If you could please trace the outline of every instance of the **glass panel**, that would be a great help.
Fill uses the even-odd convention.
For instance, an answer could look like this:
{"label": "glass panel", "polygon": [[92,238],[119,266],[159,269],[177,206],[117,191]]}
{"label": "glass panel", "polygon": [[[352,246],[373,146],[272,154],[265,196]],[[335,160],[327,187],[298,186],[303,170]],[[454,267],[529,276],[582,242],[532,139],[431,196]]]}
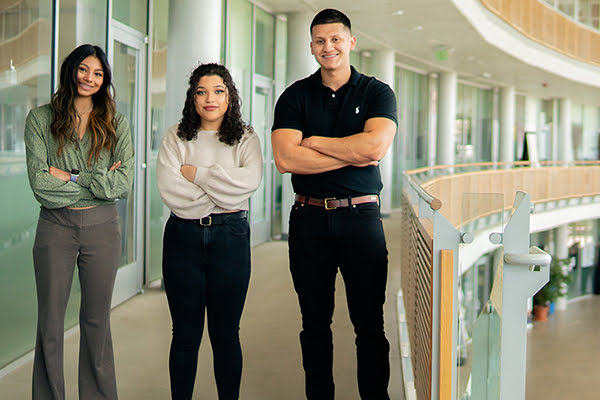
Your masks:
{"label": "glass panel", "polygon": [[[267,135],[270,131],[269,116],[272,111],[269,101],[269,90],[262,87],[256,87],[254,99],[254,112],[253,127],[260,139],[263,159],[267,160],[267,146],[270,142]],[[266,220],[267,204],[266,181],[267,177],[266,173],[268,164],[268,160],[264,164],[263,178],[259,187],[253,195],[251,199],[250,218],[250,222],[254,223]]]}
{"label": "glass panel", "polygon": [[[282,92],[286,86],[287,54],[287,21],[282,18],[276,18],[275,53],[275,96]],[[271,237],[275,239],[281,238],[282,230],[282,176],[277,169],[271,156],[272,186],[271,231]]]}
{"label": "glass panel", "polygon": [[264,76],[273,78],[274,58],[274,37],[275,19],[272,15],[267,13],[260,8],[256,8],[256,35],[255,72]]}
{"label": "glass panel", "polygon": [[[136,82],[137,78],[137,62],[138,52],[137,50],[114,40],[114,55],[112,68],[114,80],[113,82],[115,89],[115,99],[117,106],[117,110],[123,114],[129,122],[134,142],[134,148],[136,148],[137,137],[136,132],[137,110]],[[122,242],[121,265],[122,266],[132,263],[136,258],[135,249],[135,211],[137,179],[134,179],[134,187],[132,193],[129,198],[117,201],[117,206],[121,227]]]}
{"label": "glass panel", "polygon": [[[489,252],[473,264],[460,256],[467,253],[459,250],[459,264],[460,268],[459,291],[457,370],[456,398],[460,400],[499,400],[500,347],[502,296],[502,252],[493,253],[491,245]],[[495,227],[494,231],[502,233],[504,224],[503,195],[486,193],[463,193],[461,203],[461,221],[460,230],[462,234],[468,233],[475,235],[477,231]],[[473,244],[461,244],[460,247],[470,246]],[[495,255],[496,263],[492,262]]]}
{"label": "glass panel", "polygon": [[58,59],[60,64],[73,49],[82,44],[88,43],[98,45],[106,51],[106,36],[107,0],[60,0],[59,21]]}
{"label": "glass panel", "polygon": [[356,68],[359,72],[361,68],[361,56],[359,52],[355,51],[351,51],[350,54],[350,64]]}
{"label": "glass panel", "polygon": [[228,34],[227,64],[240,95],[242,102],[242,116],[245,121],[250,121],[251,111],[252,71],[252,15],[253,7],[251,3],[246,0],[231,0],[228,5],[230,14],[229,22],[227,26]]}
{"label": "glass panel", "polygon": [[167,47],[168,23],[168,0],[154,0],[153,5],[153,29],[152,60],[151,97],[151,134],[150,153],[148,158],[149,178],[148,190],[150,198],[150,223],[149,230],[150,242],[148,246],[149,250],[149,259],[147,260],[149,281],[153,281],[162,277],[162,239],[165,213],[166,208],[163,204],[156,185],[156,161],[163,133],[165,132],[166,86]]}
{"label": "glass panel", "polygon": [[120,0],[112,2],[112,17],[122,23],[131,27],[140,32],[145,33],[147,32],[147,18],[148,10],[147,6],[148,0]]}
{"label": "glass panel", "polygon": [[29,185],[26,170],[23,133],[26,116],[30,109],[49,102],[51,90],[50,83],[52,36],[52,3],[47,1],[19,1],[6,3],[0,7],[0,53],[2,57],[0,63],[0,186],[4,191],[0,199],[0,329],[0,369],[33,348],[36,329],[36,312],[37,308],[32,257],[32,250],[40,205],[35,200]]}

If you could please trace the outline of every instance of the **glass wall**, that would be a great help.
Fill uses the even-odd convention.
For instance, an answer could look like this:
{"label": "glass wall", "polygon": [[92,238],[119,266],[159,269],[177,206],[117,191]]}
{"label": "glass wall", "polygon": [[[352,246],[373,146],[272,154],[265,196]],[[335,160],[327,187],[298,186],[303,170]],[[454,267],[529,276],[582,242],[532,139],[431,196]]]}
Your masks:
{"label": "glass wall", "polygon": [[492,127],[493,93],[491,89],[485,89],[473,87],[465,84],[457,84],[457,91],[455,139],[456,150],[455,163],[488,162],[492,160]]}
{"label": "glass wall", "polygon": [[244,121],[250,121],[251,111],[252,75],[253,33],[253,6],[248,0],[231,0],[227,2],[228,18],[226,41],[227,45],[226,56],[226,64],[239,91],[242,102],[242,113]]}
{"label": "glass wall", "polygon": [[598,30],[600,27],[600,0],[541,0],[544,2],[560,11],[562,13],[570,17],[576,21],[583,24]]}
{"label": "glass wall", "polygon": [[428,139],[427,135],[428,129],[428,76],[396,67],[394,90],[398,99],[398,133],[395,137],[392,146],[394,154],[394,161],[392,181],[394,185],[392,195],[392,208],[400,208],[400,203],[403,171],[426,166],[428,161]]}
{"label": "glass wall", "polygon": [[148,0],[121,0],[112,2],[112,17],[116,20],[131,27],[137,31],[146,33],[147,31]]}
{"label": "glass wall", "polygon": [[106,20],[107,16],[108,0],[61,0],[59,3],[59,26],[58,59],[59,64],[76,47],[82,44],[88,43],[100,46],[106,51]]}
{"label": "glass wall", "polygon": [[[33,108],[49,102],[51,91],[52,17],[52,2],[20,0],[0,3],[0,187],[4,189],[0,201],[0,368],[22,355],[31,349],[35,339],[37,309],[32,258],[32,249],[39,207],[31,192],[26,171],[24,137],[24,124],[27,113]],[[70,308],[69,315],[73,315]]]}
{"label": "glass wall", "polygon": [[151,119],[149,132],[150,136],[149,153],[147,158],[149,171],[149,180],[147,188],[150,197],[149,224],[149,248],[147,252],[149,258],[146,262],[147,271],[147,277],[151,282],[162,277],[162,237],[164,223],[168,215],[160,197],[156,184],[156,161],[163,134],[168,127],[165,124],[166,96],[167,52],[168,22],[169,0],[153,0],[152,42],[150,48],[150,55],[152,59],[152,73],[150,79],[150,89]]}

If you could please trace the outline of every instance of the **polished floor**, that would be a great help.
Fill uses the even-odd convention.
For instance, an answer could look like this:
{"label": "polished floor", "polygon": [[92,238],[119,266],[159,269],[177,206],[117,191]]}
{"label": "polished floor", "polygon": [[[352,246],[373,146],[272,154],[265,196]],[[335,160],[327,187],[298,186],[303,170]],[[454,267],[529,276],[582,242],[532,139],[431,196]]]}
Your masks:
{"label": "polished floor", "polygon": [[545,322],[534,322],[534,327],[528,332],[527,367],[527,377],[526,400],[600,400],[599,384],[600,370],[600,296],[588,296],[569,303],[566,311],[557,311]]}
{"label": "polished floor", "polygon": [[[244,356],[244,364],[241,393],[241,400],[299,400],[304,398],[304,381],[298,335],[300,328],[299,308],[288,271],[287,242],[275,241],[253,248],[252,277],[240,332]],[[111,317],[120,400],[164,400],[170,398],[167,364],[171,325],[165,295],[160,289],[146,289],[144,293],[134,297],[114,309]],[[334,369],[336,388],[336,399],[343,400],[359,399],[356,378],[354,335],[347,311],[342,279],[338,276],[334,322]],[[398,244],[400,215],[394,215],[385,221],[390,257],[387,297],[385,309],[386,332],[391,345],[391,380],[389,388],[391,399],[404,400],[397,331],[396,295],[400,285]],[[30,361],[0,379],[0,400],[31,399],[31,378],[32,362]],[[206,333],[201,346],[194,399],[210,400],[217,399],[212,368],[212,356]],[[77,399],[77,356],[79,333],[75,332],[67,337],[65,344],[65,381],[68,400]]]}
{"label": "polished floor", "polygon": [[[253,269],[251,285],[241,327],[244,362],[241,400],[299,400],[304,398],[303,379],[298,334],[300,327],[299,310],[288,271],[287,246],[285,242],[276,241],[253,248]],[[536,322],[528,334],[527,377],[526,400],[596,400],[600,398],[597,387],[600,374],[600,296],[591,296],[569,303],[568,311],[557,311],[545,322]],[[167,362],[170,335],[170,320],[164,293],[159,289],[151,288],[114,309],[111,314],[120,400],[162,400],[170,398]],[[386,308],[386,330],[391,346],[391,370],[390,395],[393,400],[404,400],[397,334],[396,295],[400,285],[398,240],[401,227],[399,215],[395,214],[384,221],[390,253],[390,264]],[[336,400],[359,400],[356,382],[354,336],[347,312],[342,280],[338,278],[337,304],[334,322]],[[28,362],[0,379],[0,400],[31,399],[30,389],[32,362]],[[206,339],[201,346],[194,399],[212,400],[217,399],[212,371],[210,346]],[[77,354],[79,335],[76,331],[67,337],[65,344],[65,375],[67,400],[77,399]]]}

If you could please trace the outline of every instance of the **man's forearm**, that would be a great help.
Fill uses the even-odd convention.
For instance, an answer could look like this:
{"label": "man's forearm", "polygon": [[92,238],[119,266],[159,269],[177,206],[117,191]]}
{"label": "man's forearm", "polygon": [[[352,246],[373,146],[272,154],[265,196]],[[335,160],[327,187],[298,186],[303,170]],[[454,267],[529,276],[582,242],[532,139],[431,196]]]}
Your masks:
{"label": "man's forearm", "polygon": [[348,162],[317,151],[303,146],[293,146],[295,147],[285,154],[279,155],[275,154],[275,162],[279,171],[282,173],[288,172],[296,174],[315,174],[329,171],[341,168],[350,165]]}
{"label": "man's forearm", "polygon": [[302,146],[311,149],[328,156],[345,161],[349,164],[359,164],[368,163],[380,159],[376,158],[372,149],[378,145],[374,143],[369,143],[369,137],[360,137],[357,135],[368,135],[363,133],[354,135],[341,138],[335,138],[319,136],[313,136],[302,141]]}

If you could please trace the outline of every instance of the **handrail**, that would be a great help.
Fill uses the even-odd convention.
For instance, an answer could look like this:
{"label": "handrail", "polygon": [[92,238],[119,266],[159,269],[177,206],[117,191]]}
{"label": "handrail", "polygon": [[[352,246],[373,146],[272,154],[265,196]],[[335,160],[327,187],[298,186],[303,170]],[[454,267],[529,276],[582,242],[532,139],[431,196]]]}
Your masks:
{"label": "handrail", "polygon": [[[435,168],[405,171],[404,174],[411,187],[420,197],[429,202],[433,199],[438,199],[445,207],[439,210],[454,227],[458,227],[467,222],[461,211],[461,193],[495,193],[503,195],[504,204],[491,203],[484,211],[489,214],[509,210],[512,206],[511,200],[517,190],[525,191],[531,194],[531,203],[536,204],[586,197],[600,196],[600,161],[574,161],[571,166],[564,166],[565,162],[551,161],[537,168],[529,168],[529,162],[460,164],[446,167],[448,173],[427,174]],[[515,168],[506,168],[512,164]],[[484,167],[501,167],[492,169]],[[421,189],[427,194],[422,194]]]}
{"label": "handrail", "polygon": [[417,183],[414,178],[409,175],[405,173],[405,176],[412,189],[428,204],[429,204],[432,210],[438,210],[441,208],[442,204],[441,200],[436,198],[432,196],[423,189],[422,186]]}
{"label": "handrail", "polygon": [[508,253],[504,253],[504,259],[507,264],[528,266],[533,265],[549,265],[552,259],[550,255],[536,246],[532,246],[529,251],[529,253],[522,254]]}

